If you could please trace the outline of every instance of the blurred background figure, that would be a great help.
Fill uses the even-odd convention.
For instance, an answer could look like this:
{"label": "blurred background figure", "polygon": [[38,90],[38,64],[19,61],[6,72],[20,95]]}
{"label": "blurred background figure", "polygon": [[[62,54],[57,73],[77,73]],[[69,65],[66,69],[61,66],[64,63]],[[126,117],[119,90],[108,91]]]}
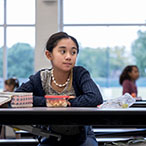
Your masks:
{"label": "blurred background figure", "polygon": [[[19,131],[19,129],[17,129],[13,128],[13,129],[8,126],[3,126],[2,124],[1,135],[0,137],[2,138],[6,138],[9,137],[7,138],[11,137],[9,138],[14,137],[12,138],[16,137],[14,138],[19,139],[21,138],[21,134],[15,132]],[[14,92],[19,86],[19,80],[16,78],[10,78],[4,81],[4,92]]]}
{"label": "blurred background figure", "polygon": [[14,92],[19,86],[19,80],[16,78],[10,78],[4,81],[4,92]]}
{"label": "blurred background figure", "polygon": [[136,81],[139,77],[139,70],[137,66],[135,65],[129,65],[125,67],[122,72],[120,76],[119,83],[120,81],[120,85],[122,85],[123,89],[123,94],[128,93],[134,97],[137,97],[138,96],[138,92],[137,88]]}

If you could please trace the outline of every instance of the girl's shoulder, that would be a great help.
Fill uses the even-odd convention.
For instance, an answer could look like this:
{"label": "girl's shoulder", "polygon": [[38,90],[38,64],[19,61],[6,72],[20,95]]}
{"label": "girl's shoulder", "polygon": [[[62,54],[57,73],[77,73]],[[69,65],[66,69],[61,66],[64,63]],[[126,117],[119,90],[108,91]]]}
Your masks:
{"label": "girl's shoulder", "polygon": [[52,70],[49,68],[44,68],[42,69],[41,69],[34,74],[35,75],[39,75],[43,72],[50,72]]}
{"label": "girl's shoulder", "polygon": [[29,79],[36,79],[41,77],[41,73],[44,72],[50,71],[52,69],[41,69],[34,74],[29,77]]}
{"label": "girl's shoulder", "polygon": [[131,84],[133,82],[127,79],[123,81],[123,84]]}
{"label": "girl's shoulder", "polygon": [[90,77],[90,72],[89,74],[88,70],[81,66],[75,66],[73,69],[73,79],[79,80],[81,78],[87,77],[86,78]]}
{"label": "girl's shoulder", "polygon": [[83,71],[87,71],[88,70],[81,66],[75,66],[73,69],[73,71],[79,72]]}
{"label": "girl's shoulder", "polygon": [[51,71],[52,68],[44,68],[42,69],[41,69],[37,72],[47,71]]}

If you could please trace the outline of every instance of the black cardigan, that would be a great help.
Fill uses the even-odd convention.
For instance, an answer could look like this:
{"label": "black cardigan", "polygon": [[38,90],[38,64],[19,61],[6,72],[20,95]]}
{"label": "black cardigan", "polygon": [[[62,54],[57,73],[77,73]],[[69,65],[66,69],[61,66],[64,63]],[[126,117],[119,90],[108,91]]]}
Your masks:
{"label": "black cardigan", "polygon": [[[77,66],[73,68],[73,86],[75,91],[76,97],[77,98],[71,99],[70,98],[71,106],[74,107],[95,107],[100,104],[102,104],[103,100],[100,92],[98,88],[91,78],[89,72],[85,69],[82,67]],[[43,91],[40,75],[40,71],[39,71],[34,75],[30,76],[29,81],[26,81],[28,82],[22,84],[16,91],[17,92],[33,92],[33,106],[36,107],[46,106],[46,101],[44,97],[45,93],[44,89]],[[82,133],[79,138],[82,142],[82,140],[84,141],[88,135],[89,136],[95,138],[93,131],[91,126],[83,126]]]}
{"label": "black cardigan", "polygon": [[[102,96],[98,88],[91,78],[89,73],[85,68],[78,66],[77,66],[73,68],[73,87],[75,91],[76,97],[76,98],[70,100],[72,108],[73,107],[95,107],[103,102]],[[46,101],[44,97],[45,93],[42,86],[40,75],[41,70],[34,75],[32,75],[29,77],[29,81],[26,81],[28,82],[22,84],[16,91],[17,92],[33,92],[33,106],[35,107],[39,107],[46,106]]]}

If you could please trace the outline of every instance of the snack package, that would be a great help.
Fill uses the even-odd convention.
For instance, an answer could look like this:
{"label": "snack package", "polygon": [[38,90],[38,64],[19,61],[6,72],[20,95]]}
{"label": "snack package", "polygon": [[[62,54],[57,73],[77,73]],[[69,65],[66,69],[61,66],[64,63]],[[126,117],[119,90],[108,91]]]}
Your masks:
{"label": "snack package", "polygon": [[129,93],[125,93],[125,94],[117,98],[108,100],[104,102],[104,103],[99,106],[99,108],[129,108],[132,104],[136,102],[136,99],[132,97]]}
{"label": "snack package", "polygon": [[23,92],[16,92],[12,94],[11,107],[17,108],[21,108],[22,107],[23,108],[28,107],[32,107],[33,105],[33,93]]}
{"label": "snack package", "polygon": [[19,108],[20,107],[24,108],[22,107],[26,108],[24,107],[32,107],[33,105],[33,93],[27,92],[0,92],[0,96],[3,97],[10,97],[4,102],[9,101],[11,101],[11,107],[17,108],[17,107]]}

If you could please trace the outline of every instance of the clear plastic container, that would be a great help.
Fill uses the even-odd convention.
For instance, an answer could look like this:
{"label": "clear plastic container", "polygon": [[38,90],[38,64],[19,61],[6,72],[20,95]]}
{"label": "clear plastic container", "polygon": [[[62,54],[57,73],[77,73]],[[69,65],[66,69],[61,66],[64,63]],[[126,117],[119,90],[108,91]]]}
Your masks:
{"label": "clear plastic container", "polygon": [[66,100],[70,97],[69,96],[59,95],[45,95],[46,101],[47,108],[48,107],[67,107],[67,104],[68,100]]}
{"label": "clear plastic container", "polygon": [[106,101],[101,105],[100,104],[99,108],[128,108],[133,104],[136,102],[135,98],[132,97],[129,93],[125,93],[125,94],[117,98],[111,99],[110,99]]}

